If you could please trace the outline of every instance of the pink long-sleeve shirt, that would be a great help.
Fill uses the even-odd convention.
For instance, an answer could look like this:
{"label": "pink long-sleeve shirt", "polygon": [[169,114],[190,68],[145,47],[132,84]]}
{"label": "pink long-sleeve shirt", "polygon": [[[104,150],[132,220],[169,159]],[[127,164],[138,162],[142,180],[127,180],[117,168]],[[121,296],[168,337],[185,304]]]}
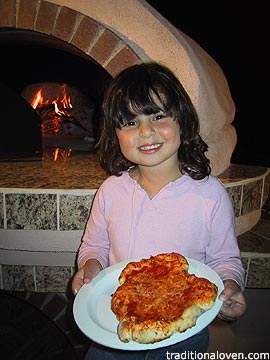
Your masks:
{"label": "pink long-sleeve shirt", "polygon": [[210,176],[202,180],[195,180],[185,175],[165,186],[151,199],[136,181],[132,179],[127,170],[120,177],[112,176],[108,177],[97,191],[79,250],[78,257],[78,265],[80,269],[88,259],[93,258],[97,259],[103,268],[127,259],[139,259],[160,253],[177,252],[186,257],[198,260],[206,264],[216,271],[224,279],[233,279],[244,289],[244,271],[236,238],[233,207],[227,191],[217,178]]}

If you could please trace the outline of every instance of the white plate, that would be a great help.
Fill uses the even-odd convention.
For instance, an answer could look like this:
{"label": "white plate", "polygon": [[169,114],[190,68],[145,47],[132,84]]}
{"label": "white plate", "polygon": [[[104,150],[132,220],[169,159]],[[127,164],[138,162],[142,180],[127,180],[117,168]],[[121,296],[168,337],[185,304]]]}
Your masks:
{"label": "white plate", "polygon": [[[130,260],[118,263],[101,271],[97,277],[89,284],[84,284],[74,299],[73,312],[76,323],[85,335],[94,341],[102,345],[116,349],[129,350],[148,350],[168,346],[186,339],[194,335],[203,329],[212,322],[220,310],[222,303],[218,298],[212,308],[204,313],[198,318],[195,326],[182,333],[174,333],[171,337],[153,344],[141,344],[132,341],[127,343],[120,341],[117,334],[117,329],[118,321],[111,309],[111,296],[119,285],[118,278],[122,270]],[[218,286],[218,296],[224,288],[223,283],[218,274],[208,266],[196,260],[191,259],[187,259],[189,264],[189,273],[197,276],[206,278]]]}

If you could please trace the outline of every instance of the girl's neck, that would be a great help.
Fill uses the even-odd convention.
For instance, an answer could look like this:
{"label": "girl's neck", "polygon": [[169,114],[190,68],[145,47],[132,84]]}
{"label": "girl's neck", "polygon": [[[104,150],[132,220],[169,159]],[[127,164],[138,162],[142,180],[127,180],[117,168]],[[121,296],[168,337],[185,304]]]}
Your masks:
{"label": "girl's neck", "polygon": [[165,186],[169,183],[174,181],[182,176],[182,175],[178,167],[170,169],[159,169],[148,167],[137,166],[130,171],[130,175],[134,180],[138,182],[141,187],[146,191],[150,199],[151,199]]}

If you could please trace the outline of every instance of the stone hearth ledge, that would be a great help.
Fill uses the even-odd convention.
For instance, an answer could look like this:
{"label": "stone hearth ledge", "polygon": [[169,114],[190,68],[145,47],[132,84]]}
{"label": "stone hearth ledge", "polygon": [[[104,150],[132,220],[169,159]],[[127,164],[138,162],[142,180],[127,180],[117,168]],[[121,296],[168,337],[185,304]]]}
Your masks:
{"label": "stone hearth ledge", "polygon": [[[97,189],[107,176],[98,163],[97,154],[73,156],[64,170],[61,165],[46,161],[34,162],[14,162],[0,163],[0,171],[2,175],[0,181],[0,273],[1,289],[24,291],[51,291],[66,292],[69,287],[70,280],[75,270],[76,255],[88,216],[94,195]],[[269,191],[269,169],[265,167],[258,167],[232,164],[227,170],[218,177],[225,186],[231,198],[234,207],[238,236],[245,233],[259,222],[262,207]],[[246,283],[256,287],[254,279],[259,277],[258,284],[262,287],[269,287],[269,280],[263,281],[264,274],[260,275],[259,269],[267,267],[270,260],[269,254],[256,249],[256,252],[243,252],[242,254],[247,273]]]}

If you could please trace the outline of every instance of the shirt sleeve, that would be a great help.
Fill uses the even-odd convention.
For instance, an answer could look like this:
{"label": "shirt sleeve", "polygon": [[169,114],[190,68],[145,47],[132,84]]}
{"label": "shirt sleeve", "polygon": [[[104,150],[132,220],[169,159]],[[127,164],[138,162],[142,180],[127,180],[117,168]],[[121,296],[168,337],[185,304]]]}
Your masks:
{"label": "shirt sleeve", "polygon": [[236,234],[235,219],[232,203],[228,193],[224,186],[220,184],[221,189],[219,199],[216,204],[211,215],[211,232],[210,239],[206,251],[206,264],[215,270],[220,276],[222,280],[231,279],[237,282],[243,291],[244,289],[244,278],[245,272],[242,264],[241,257]]}
{"label": "shirt sleeve", "polygon": [[109,262],[108,260],[109,254],[109,241],[107,232],[107,228],[105,216],[105,204],[101,186],[97,192],[94,198],[89,218],[86,225],[85,231],[83,235],[82,242],[79,249],[77,262],[79,270],[86,262],[86,261],[93,258],[98,260],[103,268],[107,267]]}

